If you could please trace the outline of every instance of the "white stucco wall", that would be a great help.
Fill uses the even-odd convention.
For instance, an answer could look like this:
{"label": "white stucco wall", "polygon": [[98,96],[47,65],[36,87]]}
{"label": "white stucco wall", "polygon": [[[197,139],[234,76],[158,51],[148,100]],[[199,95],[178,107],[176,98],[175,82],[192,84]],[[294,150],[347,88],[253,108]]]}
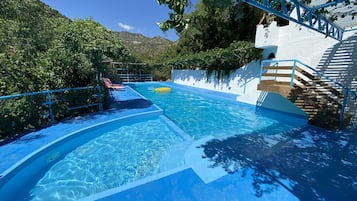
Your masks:
{"label": "white stucco wall", "polygon": [[292,22],[291,21],[289,26],[280,27],[279,33],[278,46],[276,54],[276,59],[295,59],[299,60],[304,63],[313,67],[317,66],[325,50],[339,42],[331,37],[326,37],[322,34],[302,26]]}
{"label": "white stucco wall", "polygon": [[264,48],[272,46],[277,46],[278,44],[279,29],[276,21],[275,21],[271,23],[269,27],[266,27],[262,24],[257,25],[256,30],[255,43],[255,47],[260,48]]}
{"label": "white stucco wall", "polygon": [[176,83],[184,85],[191,86],[213,90],[241,95],[245,94],[247,90],[252,88],[256,88],[258,81],[259,83],[260,62],[256,61],[244,66],[236,71],[231,73],[229,78],[222,81],[218,81],[214,73],[208,78],[205,70],[172,70],[171,80]]}

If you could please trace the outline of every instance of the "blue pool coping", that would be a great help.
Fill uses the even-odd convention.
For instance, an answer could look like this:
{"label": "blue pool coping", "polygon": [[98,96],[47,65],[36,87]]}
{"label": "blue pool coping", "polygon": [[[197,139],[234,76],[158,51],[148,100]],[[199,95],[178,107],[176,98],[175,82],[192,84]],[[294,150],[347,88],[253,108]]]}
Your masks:
{"label": "blue pool coping", "polygon": [[[184,166],[177,169],[170,171],[121,187],[91,196],[81,200],[298,200],[302,197],[296,197],[294,192],[290,192],[289,185],[293,185],[288,181],[280,178],[279,182],[280,186],[262,196],[256,195],[256,190],[252,184],[253,177],[254,173],[252,169],[246,169],[245,172],[239,171],[230,173],[218,179],[208,183],[203,182],[203,181],[190,166]],[[0,147],[0,156],[3,160],[0,164],[0,175],[6,170],[34,151],[57,139],[62,137],[67,134],[91,126],[100,122],[104,122],[128,116],[138,115],[153,112],[163,112],[160,108],[154,104],[140,108],[140,105],[145,98],[138,94],[128,86],[124,91],[114,91],[112,94],[113,101],[118,101],[124,103],[122,108],[111,108],[105,111],[80,117],[70,120],[58,123],[53,126],[34,132],[22,137],[15,141]],[[309,126],[290,134],[294,136],[301,133],[309,132],[314,134],[320,132],[329,135],[339,135],[340,133],[329,132]],[[342,191],[337,193],[338,200],[345,200],[349,197],[357,196],[357,174],[351,186],[356,190],[350,190],[343,198]],[[235,100],[237,95],[230,94],[208,90],[212,96],[223,96],[228,100]],[[345,139],[357,134],[356,130],[352,130],[337,140],[336,145],[345,145]],[[306,137],[301,140],[303,147],[310,143],[315,142],[316,138]],[[161,83],[165,86],[171,86],[175,88],[177,84],[169,83]],[[131,101],[139,106],[137,107],[126,107]],[[266,142],[273,142],[283,137],[279,136]],[[207,89],[199,89],[200,93],[205,93]],[[189,89],[197,91],[197,88],[187,87]],[[186,86],[178,85],[177,87],[181,87],[186,89]],[[353,156],[357,156],[357,152],[352,152]],[[357,165],[353,157],[352,164]]]}

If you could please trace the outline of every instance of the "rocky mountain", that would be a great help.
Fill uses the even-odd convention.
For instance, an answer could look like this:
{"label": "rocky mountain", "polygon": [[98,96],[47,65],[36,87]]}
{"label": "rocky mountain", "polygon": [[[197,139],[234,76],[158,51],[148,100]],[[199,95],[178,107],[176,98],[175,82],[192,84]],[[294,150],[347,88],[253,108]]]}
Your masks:
{"label": "rocky mountain", "polygon": [[129,50],[131,50],[133,54],[144,60],[153,58],[154,57],[165,51],[168,47],[174,43],[172,41],[165,39],[161,37],[156,37],[150,38],[138,33],[133,33],[122,31],[124,32],[115,32],[115,33],[122,42],[127,46]]}

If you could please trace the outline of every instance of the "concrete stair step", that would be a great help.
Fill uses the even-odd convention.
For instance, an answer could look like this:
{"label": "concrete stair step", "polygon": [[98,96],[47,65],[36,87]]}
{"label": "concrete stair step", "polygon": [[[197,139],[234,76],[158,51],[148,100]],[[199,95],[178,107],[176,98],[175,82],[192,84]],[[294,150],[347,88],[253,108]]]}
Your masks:
{"label": "concrete stair step", "polygon": [[273,80],[261,80],[260,84],[267,85],[290,85],[290,82],[285,82]]}
{"label": "concrete stair step", "polygon": [[269,77],[291,77],[291,74],[285,73],[263,73],[262,76]]}
{"label": "concrete stair step", "polygon": [[266,70],[292,70],[293,68],[293,66],[264,66],[263,69]]}
{"label": "concrete stair step", "polygon": [[264,84],[258,84],[258,85],[257,89],[263,91],[267,91],[281,94],[282,96],[286,97],[290,94],[291,90],[290,86],[285,84],[280,85],[278,84],[266,84],[262,83]]}
{"label": "concrete stair step", "polygon": [[320,68],[325,67],[326,71],[327,70],[330,68],[339,68],[337,67],[345,68],[350,65],[353,65],[353,61],[348,61],[344,60],[346,61],[340,61],[330,62],[326,62],[318,64],[317,67]]}
{"label": "concrete stair step", "polygon": [[334,50],[330,51],[332,50],[328,50],[324,53],[327,54],[331,54],[329,55],[334,54],[334,55],[339,54],[348,54],[352,52],[352,48],[350,47],[346,47],[339,49],[336,51]]}

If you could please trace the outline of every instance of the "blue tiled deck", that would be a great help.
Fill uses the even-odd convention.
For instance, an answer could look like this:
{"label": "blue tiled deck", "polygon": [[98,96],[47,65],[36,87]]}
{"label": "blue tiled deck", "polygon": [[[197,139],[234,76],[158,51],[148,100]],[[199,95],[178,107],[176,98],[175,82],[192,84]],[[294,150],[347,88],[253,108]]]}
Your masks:
{"label": "blue tiled deck", "polygon": [[[255,195],[255,191],[250,183],[251,177],[242,178],[239,173],[232,174],[210,183],[206,184],[198,177],[192,169],[189,168],[158,180],[153,181],[149,183],[135,187],[117,194],[111,195],[103,198],[99,198],[98,200],[109,201],[121,200],[132,201],[142,200],[143,201],[161,200],[170,201],[195,200],[205,201],[232,200],[259,200]],[[297,199],[284,189],[280,189],[281,192],[277,191],[269,196],[260,197],[260,200],[297,200]]]}

